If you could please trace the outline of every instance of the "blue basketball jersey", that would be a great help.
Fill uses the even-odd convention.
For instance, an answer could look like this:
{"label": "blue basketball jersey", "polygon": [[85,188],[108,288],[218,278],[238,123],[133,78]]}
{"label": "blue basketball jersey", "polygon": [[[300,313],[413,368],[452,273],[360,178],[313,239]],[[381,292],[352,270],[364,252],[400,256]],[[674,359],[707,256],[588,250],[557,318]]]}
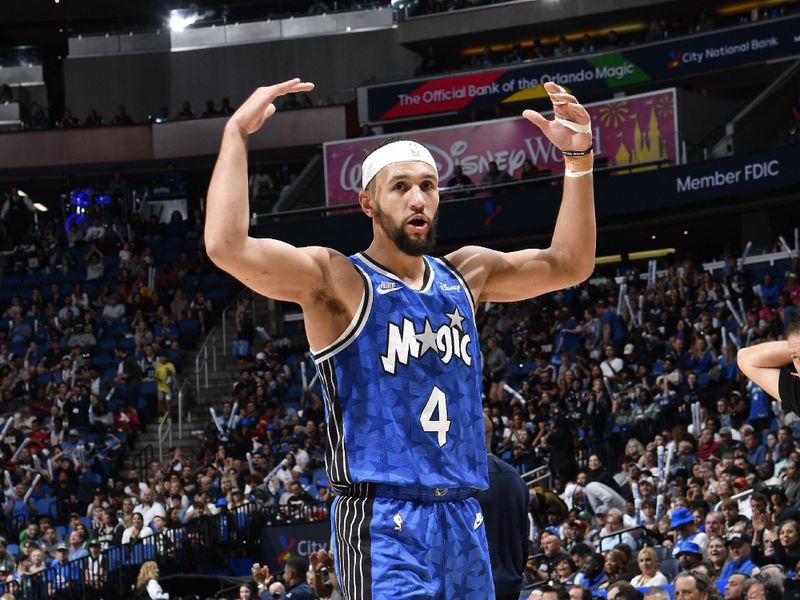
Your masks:
{"label": "blue basketball jersey", "polygon": [[429,487],[489,487],[481,396],[481,356],[471,293],[461,275],[444,260],[426,256],[422,289],[416,290],[362,253],[349,258],[363,278],[365,290],[361,305],[346,331],[334,343],[312,354],[322,383],[326,411],[327,431],[326,465],[332,486],[340,490],[366,482]]}

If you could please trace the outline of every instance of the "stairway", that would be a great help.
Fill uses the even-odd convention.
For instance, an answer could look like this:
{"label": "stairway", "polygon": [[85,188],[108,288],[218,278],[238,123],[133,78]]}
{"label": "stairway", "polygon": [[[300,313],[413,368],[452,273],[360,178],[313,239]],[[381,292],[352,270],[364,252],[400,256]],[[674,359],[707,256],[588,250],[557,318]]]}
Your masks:
{"label": "stairway", "polygon": [[[230,343],[234,336],[236,329],[234,319],[235,299],[232,306],[225,315],[228,347],[226,353],[223,345],[221,320],[215,323],[208,340],[208,387],[201,359],[200,385],[198,394],[195,367],[200,348],[184,354],[181,363],[180,381],[189,380],[188,389],[183,408],[182,436],[178,437],[177,405],[174,405],[172,421],[172,444],[167,438],[163,443],[163,454],[166,461],[169,445],[180,447],[186,456],[193,456],[200,446],[194,432],[203,431],[211,421],[210,408],[214,408],[219,414],[223,403],[231,398],[233,386],[239,377],[240,370],[251,365],[250,361],[242,361],[230,355]],[[131,459],[143,448],[150,444],[158,455],[158,423],[152,423],[139,436],[135,449],[131,451],[125,461],[126,467],[130,465]],[[269,315],[268,301],[262,296],[255,295],[254,310],[257,326],[267,326]],[[256,334],[256,348],[260,348],[260,336]],[[216,352],[216,370],[214,370],[214,352]]]}

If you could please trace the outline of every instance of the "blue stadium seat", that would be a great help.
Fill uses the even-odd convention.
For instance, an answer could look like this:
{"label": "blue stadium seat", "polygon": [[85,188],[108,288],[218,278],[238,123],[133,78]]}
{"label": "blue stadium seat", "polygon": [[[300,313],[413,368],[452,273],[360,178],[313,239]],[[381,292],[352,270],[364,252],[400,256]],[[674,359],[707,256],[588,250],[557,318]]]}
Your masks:
{"label": "blue stadium seat", "polygon": [[202,290],[211,290],[217,288],[219,288],[222,282],[222,277],[217,273],[212,273],[201,278],[198,287]]}
{"label": "blue stadium seat", "polygon": [[201,333],[199,321],[193,318],[186,318],[178,321],[177,324],[179,340],[181,346],[190,349],[194,348],[199,338]]}
{"label": "blue stadium seat", "polygon": [[116,347],[116,343],[114,339],[110,338],[104,338],[99,341],[95,349],[100,352],[107,353],[113,352]]}
{"label": "blue stadium seat", "polygon": [[44,386],[48,384],[52,379],[52,374],[48,371],[42,373],[37,376],[36,381],[37,385]]}
{"label": "blue stadium seat", "polygon": [[119,347],[127,352],[133,351],[136,346],[135,338],[131,337],[124,337],[119,340],[118,347]]}
{"label": "blue stadium seat", "polygon": [[55,518],[57,510],[57,506],[55,498],[49,497],[41,498],[33,502],[38,516],[45,515],[49,515]]}
{"label": "blue stadium seat", "polygon": [[180,351],[172,348],[166,351],[168,356],[170,362],[172,362],[178,369],[181,361],[181,355]]}
{"label": "blue stadium seat", "polygon": [[14,288],[19,286],[22,282],[22,277],[18,275],[14,274],[7,274],[0,280],[2,287],[7,288]]}
{"label": "blue stadium seat", "polygon": [[664,574],[668,581],[672,582],[680,570],[680,566],[678,560],[675,558],[667,558],[659,563],[659,571]]}
{"label": "blue stadium seat", "polygon": [[205,294],[208,299],[211,300],[214,306],[222,306],[227,303],[227,300],[231,294],[230,290],[224,287],[220,287],[206,290]]}
{"label": "blue stadium seat", "polygon": [[155,398],[157,395],[157,386],[155,381],[144,381],[141,385],[140,390],[140,394],[145,397],[150,397]]}
{"label": "blue stadium seat", "polygon": [[19,555],[19,549],[20,551],[19,545],[15,544],[8,544],[6,548],[6,550],[10,555],[15,556],[15,557]]}
{"label": "blue stadium seat", "polygon": [[93,358],[92,362],[92,366],[97,367],[101,371],[112,366],[114,362],[114,356],[107,354],[99,354]]}

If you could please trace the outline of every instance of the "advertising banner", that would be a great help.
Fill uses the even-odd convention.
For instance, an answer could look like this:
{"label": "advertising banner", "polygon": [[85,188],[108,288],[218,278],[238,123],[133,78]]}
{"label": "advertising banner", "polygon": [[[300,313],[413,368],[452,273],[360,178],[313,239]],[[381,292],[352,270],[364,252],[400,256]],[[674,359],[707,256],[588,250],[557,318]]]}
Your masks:
{"label": "advertising banner", "polygon": [[300,556],[308,560],[308,555],[319,550],[329,550],[331,534],[330,523],[326,522],[302,523],[282,526],[268,527],[262,529],[262,556],[263,564],[267,564],[273,572],[282,571],[286,562],[294,556]]}
{"label": "advertising banner", "polygon": [[[431,150],[437,163],[441,187],[446,187],[456,165],[461,165],[464,174],[472,179],[473,184],[480,184],[492,160],[513,179],[518,178],[523,163],[529,159],[539,171],[563,172],[563,157],[535,125],[520,117],[410,132],[408,136],[420,142]],[[621,165],[666,159],[675,164],[678,159],[676,94],[674,88],[586,106],[592,119],[595,156],[611,165]],[[355,202],[361,187],[361,163],[371,149],[380,143],[382,137],[368,137],[324,144],[327,205],[349,204]]]}
{"label": "advertising banner", "polygon": [[[759,152],[671,167],[639,171],[619,176],[596,174],[595,179],[596,212],[599,223],[603,223],[621,217],[628,219],[648,213],[668,212],[672,214],[689,213],[695,207],[709,208],[709,202],[723,202],[727,206],[740,202],[747,195],[767,198],[773,195],[800,189],[800,143],[772,148]],[[441,204],[438,237],[441,246],[487,243],[505,236],[540,234],[550,236],[562,199],[563,187],[543,184],[526,189],[510,188],[486,197],[472,197]],[[297,246],[321,245],[331,247],[347,254],[362,250],[370,244],[373,235],[369,220],[362,212],[339,212],[322,219],[319,214],[311,214],[303,218],[267,220],[252,230],[253,236],[278,238]]]}
{"label": "advertising banner", "polygon": [[578,94],[585,91],[613,90],[653,81],[661,81],[800,54],[800,15],[787,17],[612,51],[504,66],[493,69],[363,87],[358,89],[359,119],[363,122],[376,122],[448,112],[493,107],[501,103],[529,101],[546,97],[542,84],[553,81]]}

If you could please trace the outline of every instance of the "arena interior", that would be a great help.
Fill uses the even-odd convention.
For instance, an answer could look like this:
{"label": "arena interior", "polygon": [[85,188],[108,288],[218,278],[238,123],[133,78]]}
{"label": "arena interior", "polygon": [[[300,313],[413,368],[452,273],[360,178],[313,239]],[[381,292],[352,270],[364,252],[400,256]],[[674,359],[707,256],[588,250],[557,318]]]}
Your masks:
{"label": "arena interior", "polygon": [[[494,425],[489,451],[514,467],[529,487],[525,530],[508,531],[498,543],[525,546],[518,597],[539,600],[545,587],[567,590],[570,599],[609,598],[800,598],[800,417],[743,376],[736,362],[739,349],[784,338],[800,302],[800,3],[795,0],[509,0],[252,0],[114,3],[97,0],[16,3],[0,20],[0,447],[3,459],[0,582],[2,600],[155,598],[141,582],[153,579],[172,598],[290,598],[279,576],[298,555],[311,563],[308,578],[318,599],[341,598],[330,558],[329,511],[333,498],[325,469],[326,413],[299,306],[256,295],[213,265],[204,249],[205,199],[224,124],[255,88],[298,76],[317,88],[280,99],[275,116],[249,142],[250,233],[302,246],[321,245],[349,254],[366,248],[372,227],[356,205],[362,158],[387,135],[407,135],[431,148],[439,167],[441,198],[437,255],[471,243],[506,251],[548,245],[561,198],[564,159],[520,114],[523,109],[552,110],[542,84],[553,80],[578,98],[592,116],[597,233],[596,270],[583,284],[520,303],[480,303],[476,316],[482,349],[484,410]],[[675,577],[684,570],[702,571],[697,596],[675,595]],[[260,591],[250,573],[256,561],[278,576]]]}

